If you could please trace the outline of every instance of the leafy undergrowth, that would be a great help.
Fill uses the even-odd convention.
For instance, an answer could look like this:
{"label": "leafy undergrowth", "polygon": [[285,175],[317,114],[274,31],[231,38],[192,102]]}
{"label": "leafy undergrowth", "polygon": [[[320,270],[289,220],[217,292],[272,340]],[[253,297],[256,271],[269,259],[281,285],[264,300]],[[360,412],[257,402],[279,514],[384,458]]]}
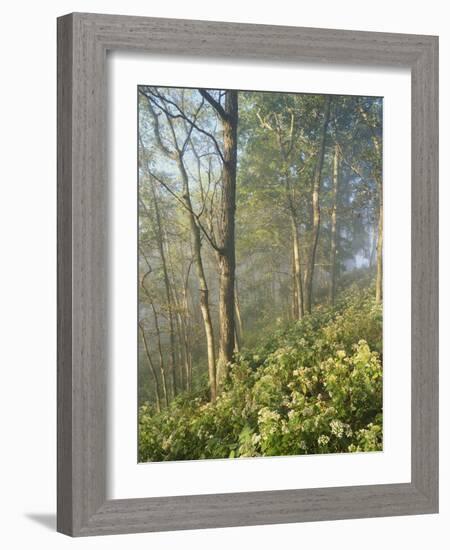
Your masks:
{"label": "leafy undergrowth", "polygon": [[157,413],[150,404],[141,405],[139,412],[139,462],[156,461],[354,452],[359,451],[377,451],[382,449],[382,309],[374,303],[372,289],[361,289],[354,285],[342,293],[335,307],[317,307],[311,315],[300,321],[276,330],[257,348],[239,354],[231,368],[230,376],[215,404],[207,402],[206,391],[202,394],[178,396],[163,412]]}

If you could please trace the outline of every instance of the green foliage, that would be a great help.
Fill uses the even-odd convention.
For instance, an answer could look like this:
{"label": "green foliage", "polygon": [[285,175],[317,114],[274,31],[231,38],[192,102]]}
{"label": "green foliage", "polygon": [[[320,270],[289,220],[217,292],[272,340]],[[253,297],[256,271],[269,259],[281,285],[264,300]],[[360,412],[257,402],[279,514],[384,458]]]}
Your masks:
{"label": "green foliage", "polygon": [[354,285],[343,293],[334,308],[317,307],[313,314],[300,321],[281,327],[255,349],[238,354],[223,389],[214,405],[207,401],[206,391],[195,395],[185,394],[178,396],[162,413],[156,413],[151,405],[145,404],[139,409],[139,461],[156,461],[290,455],[345,452],[377,451],[382,449],[382,310],[373,302],[373,289],[361,289]]}

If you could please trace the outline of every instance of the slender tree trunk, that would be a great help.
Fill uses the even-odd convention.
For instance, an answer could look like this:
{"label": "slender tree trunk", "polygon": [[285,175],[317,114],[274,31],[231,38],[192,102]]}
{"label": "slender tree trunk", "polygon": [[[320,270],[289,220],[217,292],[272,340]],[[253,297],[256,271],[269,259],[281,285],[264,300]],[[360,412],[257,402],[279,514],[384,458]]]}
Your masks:
{"label": "slender tree trunk", "polygon": [[292,165],[291,157],[293,149],[295,132],[294,128],[295,116],[291,112],[290,126],[287,132],[283,130],[283,125],[276,113],[274,116],[274,123],[270,123],[269,119],[264,120],[259,117],[263,127],[268,128],[270,131],[275,132],[281,158],[281,162],[282,172],[285,184],[286,201],[291,223],[292,245],[292,302],[291,306],[292,316],[294,320],[302,319],[304,314],[303,291],[301,268],[299,227],[297,219],[297,208],[295,187],[292,183],[292,179],[290,173]]}
{"label": "slender tree trunk", "polygon": [[191,387],[190,382],[190,362],[189,339],[187,330],[187,326],[185,317],[186,311],[185,313],[184,305],[180,303],[179,306],[178,318],[179,334],[179,343],[181,356],[182,360],[179,365],[182,365],[183,375],[183,386],[186,391],[190,391]]}
{"label": "slender tree trunk", "polygon": [[370,121],[367,113],[361,104],[359,106],[359,111],[362,117],[372,132],[372,141],[377,157],[378,162],[376,163],[374,168],[375,176],[374,178],[376,182],[379,196],[378,229],[376,254],[377,260],[377,269],[375,298],[377,303],[381,303],[382,299],[383,271],[383,194],[382,171],[382,146],[373,126]]}
{"label": "slender tree trunk", "polygon": [[[169,397],[167,385],[166,381],[164,360],[162,351],[161,336],[160,332],[158,316],[151,296],[143,280],[141,286],[146,295],[148,299],[153,313],[155,326],[155,330],[157,335],[157,343],[159,359],[159,367],[163,392],[165,406],[168,406],[169,402]],[[146,349],[147,357],[150,362],[151,358],[149,351],[146,341],[144,341],[144,345]],[[141,329],[143,337],[144,339],[143,327],[141,326],[141,322],[139,322],[139,326]]]}
{"label": "slender tree trunk", "polygon": [[177,334],[177,346],[180,387],[184,390],[188,390],[188,377],[189,369],[188,362],[187,343],[186,345],[187,336],[185,330],[185,320],[183,319],[184,311],[184,307],[181,302],[180,295],[178,290],[179,286],[177,282],[173,262],[173,258],[169,248],[168,251],[168,264],[170,268],[170,273],[172,280],[173,297],[174,307],[174,316],[176,324]]}
{"label": "slender tree trunk", "polygon": [[168,311],[169,325],[169,343],[170,347],[169,360],[170,358],[169,369],[171,378],[173,395],[174,397],[178,394],[177,387],[176,375],[175,372],[176,368],[175,335],[173,312],[173,308],[172,291],[168,271],[166,256],[164,248],[164,240],[162,222],[160,213],[158,200],[153,185],[151,185],[151,188],[154,201],[155,213],[158,235],[157,241],[161,259]]}
{"label": "slender tree trunk", "polygon": [[292,319],[297,320],[299,315],[298,304],[297,292],[296,273],[295,265],[294,248],[293,240],[292,238],[291,259],[291,287],[292,291],[291,310]]}
{"label": "slender tree trunk", "polygon": [[226,116],[222,118],[223,128],[223,159],[221,227],[222,240],[221,245],[221,251],[219,255],[220,280],[219,289],[219,325],[220,329],[219,348],[219,356],[217,370],[217,378],[218,386],[228,375],[228,367],[233,357],[235,334],[235,301],[234,297],[235,281],[235,220],[236,198],[237,140],[238,106],[238,98],[237,91],[226,91],[225,108]]}
{"label": "slender tree trunk", "polygon": [[235,353],[239,353],[241,348],[241,344],[240,339],[238,332],[237,324],[235,322],[235,326],[234,345],[234,351]]}
{"label": "slender tree trunk", "polygon": [[183,182],[184,195],[183,197],[186,203],[193,242],[194,262],[196,269],[199,284],[200,302],[200,306],[206,338],[207,346],[208,370],[208,375],[211,401],[215,402],[217,395],[217,387],[216,364],[215,350],[214,333],[209,304],[209,292],[202,259],[201,248],[202,245],[200,229],[194,215],[190,195],[189,178],[181,158],[178,161],[178,166]]}
{"label": "slender tree trunk", "polygon": [[184,349],[182,344],[183,340],[182,324],[181,319],[181,311],[178,294],[177,293],[176,279],[173,270],[172,261],[169,253],[168,257],[171,274],[172,282],[171,286],[172,290],[173,306],[173,313],[174,325],[176,329],[175,347],[177,359],[176,363],[178,372],[177,374],[178,388],[181,391],[186,389],[185,365],[186,361],[184,353]]}
{"label": "slender tree trunk", "polygon": [[158,317],[153,301],[151,305],[154,317],[155,327],[157,338],[158,348],[160,373],[162,381],[163,391],[166,407],[169,403],[169,395],[167,382],[165,372],[164,360],[162,351],[161,336]]}
{"label": "slender tree trunk", "polygon": [[301,268],[300,247],[299,231],[296,217],[292,212],[291,217],[291,226],[293,250],[293,272],[294,294],[294,298],[295,302],[293,311],[294,311],[294,320],[302,320],[304,313],[303,294]]}
{"label": "slender tree trunk", "polygon": [[378,239],[377,235],[378,231],[378,222],[375,230],[375,225],[372,229],[371,233],[370,257],[369,255],[369,267],[372,268],[375,262],[376,254],[377,243]]}
{"label": "slender tree trunk", "polygon": [[313,223],[309,252],[305,268],[304,280],[305,284],[304,301],[304,307],[305,313],[311,313],[312,301],[312,295],[313,279],[317,246],[320,226],[320,192],[322,172],[324,158],[326,135],[330,112],[331,96],[327,96],[325,100],[325,108],[322,125],[317,159],[315,169],[313,182],[312,201]]}
{"label": "slender tree trunk", "polygon": [[151,357],[151,354],[149,349],[147,340],[145,335],[145,331],[143,325],[139,321],[140,332],[141,330],[141,335],[147,360],[149,366],[150,372],[154,381],[155,386],[156,408],[159,413],[161,410],[161,395],[160,391],[158,378],[157,376],[155,367]]}
{"label": "slender tree trunk", "polygon": [[175,320],[177,339],[177,347],[178,362],[179,372],[178,376],[179,384],[180,389],[185,390],[187,389],[187,379],[186,374],[187,370],[186,366],[187,360],[186,356],[184,352],[183,339],[184,341],[183,334],[181,318],[181,314],[178,308],[177,300],[174,295],[175,304],[177,308],[175,316]]}
{"label": "slender tree trunk", "polygon": [[242,345],[243,335],[243,325],[242,321],[240,305],[237,280],[236,279],[235,290],[235,347],[235,351],[238,352],[240,351]]}
{"label": "slender tree trunk", "polygon": [[382,156],[381,146],[378,138],[373,135],[373,141],[376,152],[380,162],[380,166],[376,167],[376,175],[375,180],[376,180],[379,198],[379,205],[378,220],[377,237],[376,256],[377,264],[376,287],[375,295],[376,303],[381,303],[383,296],[382,288],[383,284],[383,196],[382,173],[381,166],[382,159],[381,154]]}
{"label": "slender tree trunk", "polygon": [[383,227],[384,223],[383,216],[383,196],[382,173],[381,164],[382,160],[382,156],[381,146],[377,138],[374,135],[374,145],[380,161],[380,165],[377,171],[377,175],[376,179],[379,197],[379,211],[378,220],[377,243],[376,253],[377,263],[376,290],[376,303],[381,303],[383,296],[383,235]]}
{"label": "slender tree trunk", "polygon": [[200,307],[205,331],[207,346],[208,368],[208,373],[210,392],[210,398],[212,402],[215,402],[217,395],[216,362],[215,353],[214,333],[209,304],[209,290],[207,284],[200,252],[201,248],[199,229],[196,225],[194,236],[194,251],[196,268],[199,282],[200,302]]}
{"label": "slender tree trunk", "polygon": [[329,299],[331,304],[334,305],[335,300],[337,271],[336,270],[336,261],[338,232],[337,219],[337,208],[339,188],[340,168],[339,146],[336,143],[335,147],[333,161],[333,180],[332,197],[331,228],[330,264],[330,280]]}
{"label": "slender tree trunk", "polygon": [[183,338],[184,360],[184,364],[186,385],[186,389],[189,393],[192,389],[191,370],[191,355],[189,343],[189,339],[186,322],[183,320]]}
{"label": "slender tree trunk", "polygon": [[190,336],[190,321],[188,296],[189,276],[190,268],[189,268],[186,276],[183,288],[183,328],[184,340],[185,352],[187,359],[187,390],[190,391],[192,390],[192,358]]}
{"label": "slender tree trunk", "polygon": [[380,204],[379,208],[378,231],[378,235],[376,252],[377,258],[377,265],[376,288],[376,302],[381,304],[382,298],[382,293],[383,271],[383,204],[382,189],[381,189],[379,198]]}

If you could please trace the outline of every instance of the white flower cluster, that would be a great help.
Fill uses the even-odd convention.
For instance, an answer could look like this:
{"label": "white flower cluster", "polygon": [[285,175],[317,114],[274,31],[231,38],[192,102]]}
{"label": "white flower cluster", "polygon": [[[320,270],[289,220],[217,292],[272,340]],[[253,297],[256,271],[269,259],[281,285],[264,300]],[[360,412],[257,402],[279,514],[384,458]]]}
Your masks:
{"label": "white flower cluster", "polygon": [[344,434],[344,430],[345,426],[341,421],[336,419],[337,420],[332,420],[330,424],[332,434],[339,438],[342,438]]}
{"label": "white flower cluster", "polygon": [[272,411],[266,407],[259,411],[258,422],[262,427],[261,429],[263,433],[262,434],[263,439],[267,439],[267,437],[276,433],[278,428],[277,426],[281,417],[276,411]]}
{"label": "white flower cluster", "polygon": [[280,414],[275,411],[273,411],[266,407],[263,407],[259,412],[259,422],[262,423],[270,422],[271,421],[278,422],[280,418]]}
{"label": "white flower cluster", "polygon": [[328,443],[330,439],[327,435],[320,435],[318,439],[318,444],[321,446],[326,446]]}

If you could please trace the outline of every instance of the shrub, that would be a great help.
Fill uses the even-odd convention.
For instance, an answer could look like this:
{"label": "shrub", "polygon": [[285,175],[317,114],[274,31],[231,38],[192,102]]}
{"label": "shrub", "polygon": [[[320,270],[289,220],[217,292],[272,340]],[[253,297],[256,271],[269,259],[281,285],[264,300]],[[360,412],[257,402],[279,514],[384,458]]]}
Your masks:
{"label": "shrub", "polygon": [[332,308],[319,307],[303,320],[276,330],[257,347],[237,355],[227,382],[215,403],[208,403],[204,397],[185,395],[177,397],[166,409],[157,414],[148,403],[141,406],[139,412],[139,461],[186,460],[190,459],[289,455],[375,451],[382,450],[382,307],[374,303],[372,291],[354,286],[342,293],[337,305]]}

